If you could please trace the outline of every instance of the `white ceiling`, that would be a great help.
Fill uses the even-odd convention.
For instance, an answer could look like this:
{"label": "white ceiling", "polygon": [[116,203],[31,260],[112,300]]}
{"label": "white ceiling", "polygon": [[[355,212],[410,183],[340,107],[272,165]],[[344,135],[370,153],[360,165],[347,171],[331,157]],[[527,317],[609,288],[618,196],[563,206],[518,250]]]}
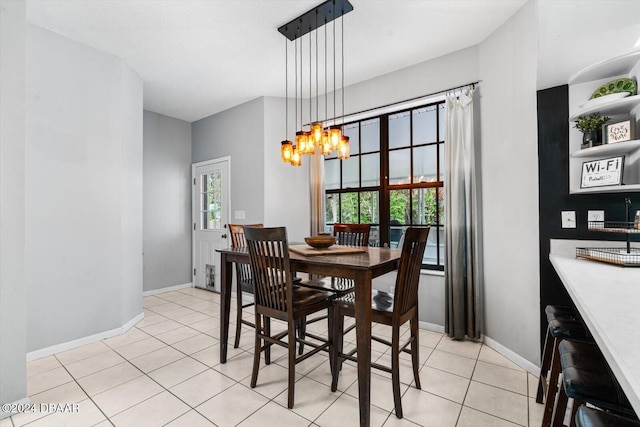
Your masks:
{"label": "white ceiling", "polygon": [[[284,96],[285,37],[277,32],[277,28],[319,4],[320,0],[27,0],[27,18],[29,22],[124,59],[144,79],[144,108],[149,110],[191,122],[261,96]],[[345,86],[393,71],[479,43],[522,7],[527,0],[350,0],[355,9],[344,17],[345,61]]]}

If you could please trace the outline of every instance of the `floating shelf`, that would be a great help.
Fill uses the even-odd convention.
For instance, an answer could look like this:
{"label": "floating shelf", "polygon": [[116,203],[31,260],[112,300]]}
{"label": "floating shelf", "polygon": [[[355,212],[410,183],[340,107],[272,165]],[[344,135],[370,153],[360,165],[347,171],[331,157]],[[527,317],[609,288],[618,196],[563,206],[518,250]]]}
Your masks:
{"label": "floating shelf", "polygon": [[570,194],[596,193],[608,193],[631,192],[636,192],[640,191],[640,184],[633,184],[631,185],[607,186],[600,187],[586,188],[578,188],[570,190]]}
{"label": "floating shelf", "polygon": [[569,120],[573,121],[582,116],[588,115],[596,112],[605,115],[627,114],[640,104],[640,94],[619,99],[613,100],[607,103],[601,104],[586,108],[579,108],[570,116]]}
{"label": "floating shelf", "polygon": [[570,78],[569,83],[570,85],[583,83],[623,75],[628,75],[640,59],[640,50],[636,50],[622,55],[599,62],[588,67],[578,72]]}
{"label": "floating shelf", "polygon": [[640,140],[634,140],[616,143],[602,145],[594,147],[582,149],[571,154],[571,158],[584,158],[620,155],[628,154],[636,150],[640,149]]}

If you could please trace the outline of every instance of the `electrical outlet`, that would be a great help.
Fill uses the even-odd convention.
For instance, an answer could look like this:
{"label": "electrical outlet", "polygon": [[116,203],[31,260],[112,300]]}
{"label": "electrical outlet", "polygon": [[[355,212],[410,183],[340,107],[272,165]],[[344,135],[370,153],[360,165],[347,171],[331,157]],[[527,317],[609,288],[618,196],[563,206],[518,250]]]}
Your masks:
{"label": "electrical outlet", "polygon": [[561,212],[562,224],[562,228],[576,228],[576,218],[575,211],[563,211]]}
{"label": "electrical outlet", "polygon": [[588,213],[588,222],[604,221],[605,219],[605,214],[604,210],[589,210]]}

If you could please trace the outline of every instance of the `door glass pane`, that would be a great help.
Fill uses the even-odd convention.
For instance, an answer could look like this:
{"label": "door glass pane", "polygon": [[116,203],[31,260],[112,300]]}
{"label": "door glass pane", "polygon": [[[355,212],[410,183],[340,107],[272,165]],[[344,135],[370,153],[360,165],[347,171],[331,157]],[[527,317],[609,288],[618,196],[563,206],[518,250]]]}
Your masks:
{"label": "door glass pane", "polygon": [[359,223],[366,224],[379,223],[379,194],[376,190],[376,192],[364,192],[360,193],[360,218]]}
{"label": "door glass pane", "polygon": [[206,174],[200,175],[201,187],[201,217],[200,230],[214,230],[219,231],[221,228],[221,194],[222,174],[221,170]]}
{"label": "door glass pane", "polygon": [[348,159],[342,161],[343,181],[342,188],[350,188],[359,187],[359,156],[353,156]]}
{"label": "door glass pane", "polygon": [[326,194],[325,202],[326,222],[328,224],[332,224],[336,222],[338,217],[339,211],[339,207],[338,203],[339,199],[339,194]]}
{"label": "door glass pane", "polygon": [[362,181],[362,187],[377,186],[380,184],[380,157],[379,153],[374,153],[376,154],[361,155]]}
{"label": "door glass pane", "polygon": [[400,150],[389,151],[389,184],[401,184],[410,183],[411,178],[410,149],[404,149]]}
{"label": "door glass pane", "polygon": [[414,148],[413,165],[413,170],[414,176],[413,181],[414,183],[425,182],[437,182],[437,145],[430,145],[421,147]]}
{"label": "door glass pane", "polygon": [[360,152],[359,148],[360,144],[359,123],[353,123],[355,124],[350,124],[343,126],[343,131],[344,135],[349,137],[350,151],[350,155],[357,154]]}
{"label": "door glass pane", "polygon": [[341,205],[341,223],[358,223],[358,195],[357,191],[352,193],[344,193],[340,195]]}
{"label": "door glass pane", "polygon": [[437,135],[437,127],[436,106],[431,106],[429,107],[421,108],[413,111],[413,146],[426,143],[435,142]]}
{"label": "door glass pane", "polygon": [[340,161],[336,159],[329,160],[325,160],[324,164],[325,170],[325,189],[336,189],[340,188]]}
{"label": "door glass pane", "polygon": [[366,121],[363,121],[361,125],[361,144],[362,152],[371,152],[380,150],[380,122],[379,118],[378,118]]}
{"label": "door glass pane", "polygon": [[389,115],[389,148],[395,148],[410,146],[410,116],[408,111],[400,113]]}

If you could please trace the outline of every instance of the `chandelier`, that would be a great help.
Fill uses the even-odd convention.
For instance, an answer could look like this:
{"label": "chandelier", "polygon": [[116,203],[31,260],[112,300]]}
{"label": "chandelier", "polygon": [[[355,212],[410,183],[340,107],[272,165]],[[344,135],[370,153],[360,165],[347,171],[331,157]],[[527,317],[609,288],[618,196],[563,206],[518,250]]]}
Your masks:
{"label": "chandelier", "polygon": [[[344,28],[343,19],[340,19],[341,83],[341,117],[336,114],[336,19],[353,10],[353,6],[346,0],[328,0],[280,27],[278,31],[285,36],[285,101],[286,105],[285,118],[285,139],[281,143],[281,157],[283,162],[299,167],[302,162],[302,156],[315,154],[330,155],[335,152],[338,159],[348,159],[350,155],[349,137],[343,134],[342,127],[344,120]],[[295,88],[295,128],[297,129],[294,141],[287,139],[289,112],[289,88],[291,84],[289,80],[289,44],[293,42],[295,72],[293,81]],[[333,78],[333,119],[328,118],[328,63],[331,58],[327,57],[328,46],[327,27],[329,22],[333,22],[332,52]],[[324,74],[324,124],[319,118],[319,87],[320,73],[319,28],[324,28]],[[308,115],[309,123],[305,126],[303,116],[303,98],[306,92],[309,96]],[[312,101],[315,90],[315,119],[313,115]],[[303,46],[308,44],[308,52],[304,55]],[[315,65],[315,87],[313,83],[313,71]],[[300,111],[300,123],[298,128],[298,106]],[[337,118],[342,118],[342,124],[337,124]],[[308,86],[306,72],[308,69]],[[305,68],[305,60],[309,61]],[[315,50],[313,43],[315,38]],[[315,53],[315,64],[313,59]]]}

